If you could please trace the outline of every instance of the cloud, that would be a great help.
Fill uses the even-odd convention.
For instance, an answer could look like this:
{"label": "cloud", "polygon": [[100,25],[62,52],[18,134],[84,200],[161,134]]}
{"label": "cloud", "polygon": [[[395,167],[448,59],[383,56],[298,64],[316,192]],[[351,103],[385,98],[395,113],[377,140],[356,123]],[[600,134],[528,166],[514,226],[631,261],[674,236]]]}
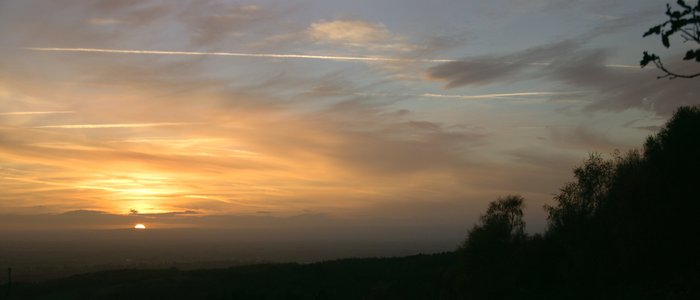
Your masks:
{"label": "cloud", "polygon": [[178,122],[176,123],[173,122],[169,123],[149,123],[115,124],[81,124],[59,125],[53,125],[39,126],[35,128],[45,128],[68,129],[92,129],[115,128],[137,128],[150,127],[173,126],[180,126],[191,125],[194,123],[186,123]]}
{"label": "cloud", "polygon": [[87,22],[88,23],[92,25],[108,25],[119,24],[122,22],[118,20],[111,18],[90,18],[92,19],[88,19]]}
{"label": "cloud", "polygon": [[218,1],[201,1],[197,3],[193,3],[179,13],[178,17],[187,27],[191,35],[191,44],[198,46],[206,46],[215,45],[237,37],[258,26],[263,26],[268,22],[280,17],[280,13],[270,9],[253,4],[248,4],[226,3]]}
{"label": "cloud", "polygon": [[8,116],[12,116],[17,115],[15,116],[30,115],[37,115],[58,114],[69,114],[76,113],[73,111],[23,111],[19,112],[6,112],[0,113],[0,115]]}
{"label": "cloud", "polygon": [[88,14],[94,16],[85,20],[89,24],[99,26],[106,26],[119,25],[133,27],[143,27],[158,22],[173,12],[171,7],[155,1],[125,1],[103,0],[91,4],[86,7],[89,12]]}
{"label": "cloud", "polygon": [[[573,55],[577,54],[593,40],[639,23],[642,17],[647,17],[651,12],[646,12],[630,15],[626,15],[611,21],[604,22],[590,30],[573,37],[528,48],[509,53],[497,55],[482,55],[444,63],[430,68],[425,72],[428,78],[446,83],[445,88],[453,88],[471,85],[486,85],[495,83],[535,79],[545,76],[538,70],[557,62],[565,62]],[[636,66],[617,64],[604,64],[610,68],[631,68]],[[551,1],[542,1],[546,3]]]}
{"label": "cloud", "polygon": [[374,23],[358,20],[335,20],[333,21],[322,21],[311,24],[308,30],[308,33],[311,39],[317,42],[335,44],[344,46],[365,48],[369,49],[384,48],[392,48],[396,45],[390,45],[395,38],[389,31],[384,24],[378,23]]}
{"label": "cloud", "polygon": [[436,98],[453,99],[462,99],[466,100],[473,99],[504,99],[521,97],[542,96],[547,96],[566,95],[575,94],[579,92],[515,92],[513,93],[495,93],[491,94],[469,95],[442,94],[428,93],[417,95],[415,96],[422,97]]}
{"label": "cloud", "polygon": [[[578,92],[554,94],[549,99],[564,100],[576,100],[587,103],[584,108],[589,111],[621,111],[634,108],[652,111],[660,115],[669,116],[678,106],[699,104],[700,101],[695,92],[695,83],[690,80],[658,80],[656,71],[651,68],[642,69],[629,66],[609,63],[611,52],[603,49],[584,49],[582,43],[571,41],[564,41],[500,56],[484,56],[463,61],[449,62],[432,67],[427,70],[426,75],[430,79],[446,82],[445,87],[449,89],[466,86],[477,86],[541,79],[561,84]],[[693,67],[688,64],[676,64],[672,67],[682,72],[691,72]]]}
{"label": "cloud", "polygon": [[[399,219],[402,226],[420,218],[426,224],[453,218],[465,226],[497,196],[522,190],[544,199],[564,176],[533,172],[540,169],[511,162],[511,138],[498,131],[503,124],[524,121],[534,112],[510,111],[512,100],[548,98],[587,99],[590,84],[577,87],[510,87],[441,93],[419,76],[427,63],[442,63],[430,78],[458,87],[541,78],[566,70],[556,59],[562,52],[576,57],[583,53],[576,42],[566,41],[501,56],[491,55],[457,62],[435,54],[464,43],[463,36],[408,36],[379,22],[356,19],[309,21],[290,20],[280,7],[249,6],[218,1],[200,1],[171,5],[161,1],[98,1],[86,6],[74,1],[65,8],[21,0],[22,10],[3,10],[2,27],[6,58],[0,62],[0,97],[4,113],[0,126],[0,210],[6,212],[59,212],[78,209],[94,211],[75,214],[87,218],[125,212],[131,207],[164,224],[201,224],[226,227],[261,211],[284,217],[308,211],[325,220],[332,214],[343,217],[372,215],[376,220]],[[254,52],[249,44],[279,36],[278,44],[259,44]],[[495,106],[481,99],[510,99]],[[556,82],[583,80],[564,76]],[[256,219],[256,225],[277,219]],[[316,216],[288,220],[298,223]],[[417,80],[409,84],[396,78]]]}
{"label": "cloud", "polygon": [[442,63],[456,61],[450,58],[435,58],[435,54],[447,49],[462,45],[464,41],[461,36],[431,36],[417,41],[411,41],[402,35],[391,32],[383,23],[354,19],[339,19],[330,21],[322,20],[311,24],[304,33],[293,35],[298,39],[305,39],[322,46],[330,46],[329,51],[336,51],[340,48],[346,51],[365,53],[375,53],[371,56],[381,53],[392,59],[377,60],[383,70],[406,76],[414,63]]}
{"label": "cloud", "polygon": [[[580,51],[573,55],[566,61],[562,60],[546,70],[546,76],[552,80],[560,81],[570,86],[580,87],[593,92],[589,94],[577,96],[589,98],[589,103],[585,108],[590,111],[620,111],[635,108],[651,111],[663,116],[670,116],[679,106],[700,104],[700,99],[697,94],[697,83],[692,80],[663,80],[657,79],[658,71],[650,67],[643,70],[624,70],[605,67],[605,62],[610,59],[607,51],[598,50],[596,51]],[[686,64],[676,64],[672,66],[681,72],[688,72],[692,70],[693,66]]]}
{"label": "cloud", "polygon": [[[596,39],[637,24],[653,15],[657,10],[646,9],[634,15],[625,15],[606,21],[591,30],[573,38],[500,55],[485,55],[467,58],[460,61],[448,62],[431,67],[426,70],[425,75],[428,79],[444,82],[446,88],[475,87],[518,83],[528,81],[538,80],[558,86],[557,90],[572,90],[577,92],[569,94],[550,95],[549,99],[553,101],[573,100],[584,104],[585,111],[613,111],[618,112],[631,109],[639,109],[653,112],[661,116],[670,116],[679,105],[692,105],[700,103],[692,81],[676,80],[672,81],[655,79],[658,73],[654,69],[611,62],[614,51],[610,49],[598,49],[591,47]],[[672,66],[677,71],[692,73],[694,67],[690,64],[676,63]],[[671,61],[681,61],[679,57],[674,57]],[[601,9],[607,7],[601,2]]]}
{"label": "cloud", "polygon": [[[444,178],[451,178],[475,158],[466,156],[469,148],[483,140],[483,133],[413,117],[409,114],[389,114],[397,109],[373,98],[351,96],[356,91],[349,82],[343,85],[350,95],[338,97],[346,104],[313,106],[311,111],[295,111],[292,103],[266,100],[264,87],[254,93],[246,88],[223,87],[215,81],[206,81],[200,86],[198,77],[181,77],[178,68],[151,67],[144,73],[138,68],[103,67],[80,79],[81,86],[93,86],[88,90],[55,90],[56,82],[40,80],[42,89],[32,88],[31,81],[21,81],[25,89],[8,80],[8,99],[19,99],[13,95],[24,93],[40,99],[69,99],[71,107],[81,107],[72,114],[63,114],[61,120],[45,119],[46,115],[28,115],[22,126],[3,126],[0,141],[0,161],[12,161],[0,170],[3,210],[15,212],[11,199],[22,199],[23,206],[42,205],[51,211],[80,208],[119,211],[134,208],[144,213],[194,210],[207,214],[214,212],[254,213],[261,210],[288,213],[311,209],[322,212],[339,211],[365,212],[384,202],[407,202],[406,194],[425,199],[441,199],[439,189],[432,187]],[[169,126],[193,122],[205,122],[200,126]],[[294,82],[313,86],[317,80]],[[191,195],[202,195],[208,198],[192,198]]]}
{"label": "cloud", "polygon": [[[532,67],[536,68],[549,63],[554,59],[571,52],[579,46],[578,42],[573,40],[566,40],[564,41],[535,47],[510,54],[497,56],[489,55],[472,58],[461,61],[448,62],[429,68],[426,73],[427,77],[434,80],[446,82],[445,88],[454,88],[469,85],[486,85],[504,81],[521,80],[526,77],[532,80],[532,74],[524,75],[525,71]],[[534,76],[539,76],[536,72]]]}

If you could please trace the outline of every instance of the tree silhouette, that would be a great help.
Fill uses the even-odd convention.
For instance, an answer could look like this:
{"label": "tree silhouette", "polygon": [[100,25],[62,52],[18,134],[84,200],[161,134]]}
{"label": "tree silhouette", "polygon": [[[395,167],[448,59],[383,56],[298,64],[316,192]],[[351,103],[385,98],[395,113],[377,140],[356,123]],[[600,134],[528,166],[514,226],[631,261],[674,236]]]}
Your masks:
{"label": "tree silhouette", "polygon": [[480,217],[480,224],[476,225],[470,230],[468,238],[461,247],[468,250],[483,241],[488,240],[490,244],[508,244],[523,240],[525,237],[524,229],[525,223],[522,218],[524,214],[522,210],[524,198],[518,195],[511,195],[497,199],[490,203],[486,213]]}
{"label": "tree silhouette", "polygon": [[[668,20],[663,23],[650,28],[644,33],[643,38],[652,35],[661,35],[662,44],[668,49],[670,46],[670,37],[676,34],[680,35],[684,42],[690,42],[700,46],[700,1],[695,6],[689,5],[683,0],[678,0],[677,4],[681,8],[675,11],[668,3],[666,13]],[[644,51],[642,59],[639,64],[644,67],[652,63],[659,69],[666,74],[658,77],[671,79],[680,78],[692,78],[700,76],[700,72],[693,74],[679,74],[667,69],[658,55]],[[685,55],[684,60],[693,60],[700,63],[700,47],[688,50]]]}
{"label": "tree silhouette", "polygon": [[518,246],[527,240],[527,236],[524,231],[525,223],[522,218],[524,214],[522,210],[524,199],[518,195],[510,195],[491,202],[485,214],[481,216],[480,221],[469,231],[468,236],[460,248],[463,260],[463,272],[458,280],[459,284],[458,289],[462,293],[474,299],[505,299],[512,296],[512,290],[504,290],[502,286],[514,285],[519,282],[520,274],[515,271],[523,268],[518,267],[520,258],[517,254]]}
{"label": "tree silhouette", "polygon": [[611,159],[599,154],[593,154],[574,170],[574,180],[564,185],[554,197],[554,203],[544,207],[548,214],[548,225],[544,235],[525,235],[522,217],[522,196],[510,196],[493,201],[478,223],[469,232],[467,240],[460,247],[461,267],[455,290],[461,298],[470,299],[700,299],[700,259],[696,258],[700,250],[700,245],[697,241],[697,217],[700,213],[699,188],[700,172],[700,106],[680,108],[658,133],[649,137],[641,150],[633,150],[625,153],[615,152]]}
{"label": "tree silhouette", "polygon": [[555,204],[547,207],[549,224],[546,237],[558,269],[557,278],[560,286],[565,286],[585,298],[603,298],[619,295],[612,298],[647,299],[697,299],[700,281],[700,262],[697,258],[700,248],[693,240],[697,230],[697,217],[700,212],[698,189],[700,160],[700,107],[681,107],[658,133],[648,138],[642,151],[633,151],[607,159],[595,154],[574,171],[576,181],[567,184],[555,198]]}
{"label": "tree silhouette", "polygon": [[614,171],[614,165],[612,161],[606,160],[599,154],[594,153],[580,166],[574,169],[574,174],[576,181],[567,183],[554,198],[556,202],[556,206],[545,205],[545,209],[548,213],[549,232],[561,230],[567,227],[573,227],[584,226],[587,221],[591,219],[602,205],[613,179]]}

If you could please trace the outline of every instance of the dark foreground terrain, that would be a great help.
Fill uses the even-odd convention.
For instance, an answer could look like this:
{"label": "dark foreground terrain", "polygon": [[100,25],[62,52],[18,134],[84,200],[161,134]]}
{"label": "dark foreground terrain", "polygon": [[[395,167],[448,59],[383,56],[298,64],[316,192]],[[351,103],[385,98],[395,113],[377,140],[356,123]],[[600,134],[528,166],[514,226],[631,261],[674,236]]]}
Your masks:
{"label": "dark foreground terrain", "polygon": [[6,299],[437,299],[450,297],[446,284],[457,259],[456,252],[430,255],[420,255],[398,258],[382,258],[348,259],[310,264],[266,264],[207,270],[181,271],[174,269],[150,270],[118,270],[86,274],[35,284],[15,284],[9,294],[6,286],[1,289]]}

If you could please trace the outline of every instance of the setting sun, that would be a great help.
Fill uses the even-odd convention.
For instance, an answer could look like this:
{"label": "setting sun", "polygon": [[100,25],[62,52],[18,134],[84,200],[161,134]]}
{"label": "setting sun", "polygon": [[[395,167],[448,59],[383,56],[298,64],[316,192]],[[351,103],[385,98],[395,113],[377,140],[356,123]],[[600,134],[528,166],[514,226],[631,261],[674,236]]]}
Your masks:
{"label": "setting sun", "polygon": [[700,207],[700,19],[700,0],[463,0],[391,0],[369,1],[325,0],[60,0],[0,0],[0,297],[11,299],[95,298],[166,299],[195,298],[373,298],[470,299],[591,298],[700,298],[700,245],[695,224]]}

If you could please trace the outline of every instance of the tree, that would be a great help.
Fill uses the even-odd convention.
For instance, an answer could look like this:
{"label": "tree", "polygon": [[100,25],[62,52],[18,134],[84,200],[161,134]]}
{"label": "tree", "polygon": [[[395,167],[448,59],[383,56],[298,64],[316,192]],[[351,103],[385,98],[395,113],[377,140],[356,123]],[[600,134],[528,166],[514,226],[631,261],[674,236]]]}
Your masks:
{"label": "tree", "polygon": [[[677,34],[684,38],[684,42],[690,42],[700,46],[700,1],[695,6],[689,5],[683,0],[678,0],[677,4],[681,9],[675,11],[670,4],[667,4],[667,9],[665,14],[668,16],[668,20],[663,23],[650,28],[644,33],[643,38],[652,35],[661,35],[662,44],[667,48],[670,48],[670,36]],[[644,67],[651,63],[666,74],[658,77],[671,79],[680,78],[692,78],[700,76],[700,72],[693,74],[679,74],[666,68],[661,59],[658,55],[644,51],[642,59],[639,64]],[[700,47],[695,48],[687,51],[683,60],[693,60],[700,63]]]}
{"label": "tree", "polygon": [[598,211],[602,205],[614,177],[615,165],[612,161],[604,159],[601,155],[593,153],[583,165],[574,169],[574,173],[576,181],[567,183],[553,199],[557,202],[555,206],[546,205],[545,209],[548,213],[549,229],[550,233],[558,231],[566,228],[578,228],[585,225]]}
{"label": "tree", "polygon": [[523,276],[520,271],[524,269],[520,267],[522,259],[520,247],[527,242],[528,238],[524,231],[525,227],[522,210],[524,198],[518,195],[510,195],[491,202],[485,214],[481,216],[480,221],[470,230],[467,238],[460,247],[461,256],[463,260],[461,277],[458,281],[457,290],[464,294],[465,298],[476,299],[507,299],[515,297],[509,293],[516,291],[505,287],[512,287],[520,283]]}
{"label": "tree", "polygon": [[522,208],[524,200],[523,196],[515,195],[510,195],[498,199],[490,203],[486,213],[480,217],[480,224],[474,226],[470,231],[468,239],[464,243],[463,248],[469,248],[470,244],[479,243],[479,240],[489,240],[489,243],[507,244],[521,240],[526,236],[524,231],[525,225]]}

